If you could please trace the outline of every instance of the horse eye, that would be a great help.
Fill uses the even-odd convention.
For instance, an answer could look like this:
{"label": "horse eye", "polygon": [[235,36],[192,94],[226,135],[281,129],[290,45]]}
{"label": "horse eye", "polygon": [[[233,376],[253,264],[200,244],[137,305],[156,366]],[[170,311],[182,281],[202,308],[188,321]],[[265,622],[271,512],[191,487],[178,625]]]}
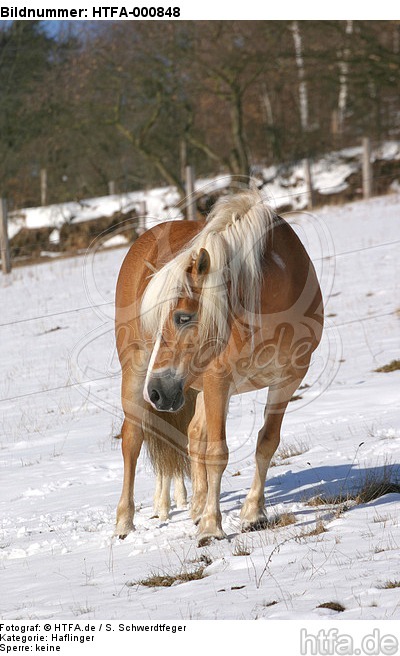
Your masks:
{"label": "horse eye", "polygon": [[180,326],[185,325],[191,322],[193,316],[189,314],[177,313],[174,316],[174,321],[176,325]]}

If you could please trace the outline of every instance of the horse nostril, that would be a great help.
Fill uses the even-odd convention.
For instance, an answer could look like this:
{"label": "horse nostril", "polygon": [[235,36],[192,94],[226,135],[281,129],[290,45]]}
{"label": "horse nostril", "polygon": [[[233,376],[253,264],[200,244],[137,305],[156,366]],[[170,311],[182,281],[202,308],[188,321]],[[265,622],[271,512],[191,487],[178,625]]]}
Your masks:
{"label": "horse nostril", "polygon": [[149,398],[150,398],[151,403],[156,404],[160,399],[160,394],[156,391],[158,390],[153,389],[151,393]]}

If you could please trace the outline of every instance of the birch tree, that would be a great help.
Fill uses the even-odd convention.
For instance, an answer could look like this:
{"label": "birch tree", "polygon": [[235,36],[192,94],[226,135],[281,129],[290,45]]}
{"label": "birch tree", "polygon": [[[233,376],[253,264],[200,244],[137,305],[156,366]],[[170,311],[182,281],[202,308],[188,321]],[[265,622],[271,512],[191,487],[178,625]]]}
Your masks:
{"label": "birch tree", "polygon": [[303,50],[301,33],[299,28],[298,21],[292,21],[291,26],[291,30],[293,37],[295,52],[295,59],[297,68],[299,84],[298,87],[299,101],[300,121],[303,132],[307,132],[309,128],[309,109],[308,94],[306,78],[303,55]]}
{"label": "birch tree", "polygon": [[350,53],[349,43],[353,33],[353,21],[349,19],[346,23],[346,28],[345,32],[346,38],[346,43],[341,57],[339,63],[339,89],[337,113],[337,129],[339,134],[343,133],[344,124],[347,106],[348,94],[349,61]]}

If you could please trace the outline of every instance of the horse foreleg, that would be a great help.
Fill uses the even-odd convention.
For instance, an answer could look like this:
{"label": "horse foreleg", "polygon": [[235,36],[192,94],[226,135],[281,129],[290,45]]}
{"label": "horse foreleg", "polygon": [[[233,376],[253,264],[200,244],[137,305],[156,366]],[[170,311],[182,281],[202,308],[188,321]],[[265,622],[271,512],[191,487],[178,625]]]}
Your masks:
{"label": "horse foreleg", "polygon": [[285,411],[292,396],[302,380],[297,380],[282,388],[274,387],[269,389],[265,415],[265,422],[258,435],[255,459],[255,472],[251,487],[245,500],[240,515],[242,531],[256,530],[267,527],[264,490],[267,472],[272,458],[279,445],[281,427]]}
{"label": "horse foreleg", "polygon": [[189,426],[188,432],[192,487],[193,492],[191,503],[191,517],[196,525],[199,523],[205,506],[207,494],[207,474],[205,462],[205,458],[207,443],[206,418],[204,404],[204,397],[203,393],[199,393],[196,402],[196,408],[194,416]]}
{"label": "horse foreleg", "polygon": [[228,453],[225,427],[229,398],[229,388],[224,381],[214,379],[207,381],[204,390],[204,399],[207,430],[207,445],[205,455],[205,465],[207,477],[207,494],[205,504],[199,525],[198,538],[199,546],[208,545],[213,538],[222,539],[226,537],[222,527],[222,518],[220,510],[220,493],[222,476],[228,461]]}

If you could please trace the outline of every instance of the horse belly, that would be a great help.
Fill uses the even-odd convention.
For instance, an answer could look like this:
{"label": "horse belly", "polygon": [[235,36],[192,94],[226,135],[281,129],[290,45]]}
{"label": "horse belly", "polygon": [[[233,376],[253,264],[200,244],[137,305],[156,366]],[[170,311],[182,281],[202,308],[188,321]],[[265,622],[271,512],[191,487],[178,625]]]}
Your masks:
{"label": "horse belly", "polygon": [[277,383],[280,379],[275,372],[271,371],[272,372],[257,372],[251,373],[246,377],[242,377],[232,380],[232,394],[239,394],[262,389]]}

